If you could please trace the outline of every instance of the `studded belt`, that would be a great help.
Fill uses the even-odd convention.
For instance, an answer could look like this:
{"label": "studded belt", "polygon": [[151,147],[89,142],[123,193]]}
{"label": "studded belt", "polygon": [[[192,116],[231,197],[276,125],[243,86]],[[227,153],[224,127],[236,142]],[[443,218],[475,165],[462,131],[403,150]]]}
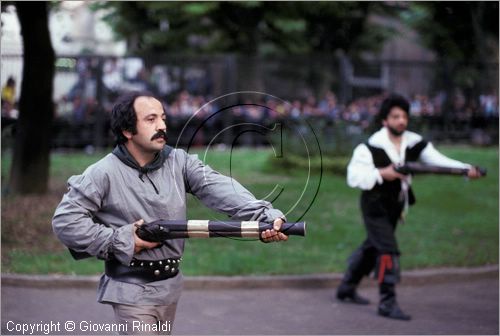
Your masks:
{"label": "studded belt", "polygon": [[163,280],[174,277],[178,274],[180,263],[182,258],[177,259],[171,258],[163,260],[139,260],[134,258],[128,267],[124,265],[115,259],[105,261],[105,274],[114,280],[136,284],[143,284],[151,282]]}

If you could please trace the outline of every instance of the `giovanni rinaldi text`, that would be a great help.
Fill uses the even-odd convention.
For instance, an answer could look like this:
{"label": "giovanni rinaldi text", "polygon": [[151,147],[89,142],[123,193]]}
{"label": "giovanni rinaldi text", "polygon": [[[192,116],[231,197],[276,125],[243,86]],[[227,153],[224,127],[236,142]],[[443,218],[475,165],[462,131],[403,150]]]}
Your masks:
{"label": "giovanni rinaldi text", "polygon": [[140,321],[130,321],[122,323],[104,323],[89,321],[81,321],[51,322],[24,323],[9,321],[5,323],[5,329],[10,332],[25,335],[37,335],[42,334],[46,335],[55,334],[62,332],[73,332],[77,334],[80,332],[93,332],[99,334],[103,332],[131,332],[135,333],[162,332],[171,332],[171,321],[159,321],[153,324]]}

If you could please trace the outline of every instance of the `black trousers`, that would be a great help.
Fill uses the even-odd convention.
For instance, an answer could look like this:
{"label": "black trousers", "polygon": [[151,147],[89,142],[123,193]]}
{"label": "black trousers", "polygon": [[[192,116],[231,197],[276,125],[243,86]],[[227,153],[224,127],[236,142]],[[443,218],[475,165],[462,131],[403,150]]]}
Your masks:
{"label": "black trousers", "polygon": [[400,253],[396,239],[395,232],[397,224],[405,203],[398,201],[398,195],[389,195],[373,191],[364,191],[361,196],[360,202],[364,224],[367,233],[367,237],[361,245],[353,252],[348,261],[348,269],[344,277],[344,283],[355,286],[359,284],[364,275],[369,275],[374,268],[380,283],[387,283],[394,284],[399,281],[399,264],[398,257]]}

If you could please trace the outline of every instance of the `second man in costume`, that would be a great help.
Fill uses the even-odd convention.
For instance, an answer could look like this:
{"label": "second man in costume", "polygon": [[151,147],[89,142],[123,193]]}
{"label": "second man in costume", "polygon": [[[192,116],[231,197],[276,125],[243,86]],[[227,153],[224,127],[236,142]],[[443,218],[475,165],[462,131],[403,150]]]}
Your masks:
{"label": "second man in costume", "polygon": [[407,130],[410,106],[408,101],[400,95],[391,95],[383,101],[379,115],[383,127],[369,138],[367,142],[356,147],[347,169],[347,182],[350,187],[362,189],[360,202],[362,215],[367,235],[366,239],[350,256],[347,270],[336,294],[339,300],[368,305],[369,301],[359,296],[356,289],[363,277],[375,270],[379,285],[380,301],[378,307],[378,314],[385,317],[409,321],[410,316],[402,311],[397,303],[395,287],[400,279],[399,257],[400,253],[395,234],[397,224],[408,208],[416,201],[411,188],[411,176],[405,176],[395,171],[395,165],[418,160],[431,165],[469,169],[468,176],[475,179],[481,175],[477,169],[468,164],[451,159],[438,152],[431,143],[423,139],[420,135]]}

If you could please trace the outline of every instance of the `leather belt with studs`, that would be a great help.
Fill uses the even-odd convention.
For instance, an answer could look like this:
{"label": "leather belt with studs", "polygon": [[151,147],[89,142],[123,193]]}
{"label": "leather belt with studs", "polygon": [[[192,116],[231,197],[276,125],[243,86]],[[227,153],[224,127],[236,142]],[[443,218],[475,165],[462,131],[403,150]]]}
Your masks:
{"label": "leather belt with studs", "polygon": [[134,258],[131,262],[129,266],[125,266],[115,259],[106,261],[105,264],[105,274],[115,280],[129,283],[140,284],[163,280],[174,277],[178,274],[180,265],[182,258],[172,258],[161,260],[139,260]]}

